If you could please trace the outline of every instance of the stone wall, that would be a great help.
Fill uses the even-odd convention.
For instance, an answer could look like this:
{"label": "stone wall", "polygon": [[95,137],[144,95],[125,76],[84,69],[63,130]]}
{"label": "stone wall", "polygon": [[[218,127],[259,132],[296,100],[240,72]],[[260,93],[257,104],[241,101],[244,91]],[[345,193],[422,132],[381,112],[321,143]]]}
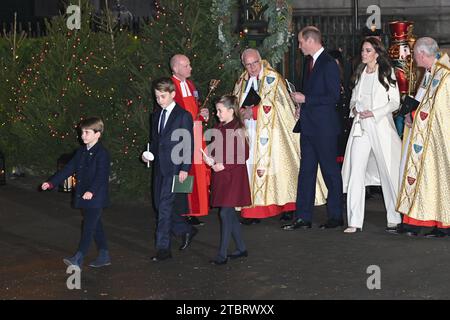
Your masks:
{"label": "stone wall", "polygon": [[[361,23],[365,23],[370,14],[366,13],[367,7],[371,5],[378,5],[381,10],[381,18],[383,24],[389,21],[382,17],[384,16],[389,18],[395,16],[405,20],[409,20],[415,22],[414,33],[417,37],[428,36],[435,38],[439,43],[441,47],[450,47],[450,0],[359,0],[359,8],[358,15]],[[352,16],[354,11],[353,6],[353,0],[293,0],[294,16],[315,16],[319,15],[332,16]]]}

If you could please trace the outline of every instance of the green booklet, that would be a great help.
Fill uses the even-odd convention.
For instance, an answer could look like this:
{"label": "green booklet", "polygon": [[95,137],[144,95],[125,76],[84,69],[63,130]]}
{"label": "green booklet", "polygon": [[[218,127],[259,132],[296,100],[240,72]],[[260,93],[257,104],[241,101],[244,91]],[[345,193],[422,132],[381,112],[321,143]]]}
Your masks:
{"label": "green booklet", "polygon": [[179,183],[179,177],[178,175],[174,175],[173,179],[172,188],[172,193],[192,193],[193,187],[193,181],[194,177],[192,176],[188,176],[183,183]]}

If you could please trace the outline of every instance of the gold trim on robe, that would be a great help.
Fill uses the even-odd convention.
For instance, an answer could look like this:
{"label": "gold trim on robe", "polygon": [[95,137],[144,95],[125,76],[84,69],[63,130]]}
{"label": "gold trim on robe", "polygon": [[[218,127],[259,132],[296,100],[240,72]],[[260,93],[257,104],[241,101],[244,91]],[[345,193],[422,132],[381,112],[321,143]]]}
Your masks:
{"label": "gold trim on robe", "polygon": [[432,76],[425,95],[415,114],[410,141],[407,151],[407,159],[397,203],[397,210],[402,213],[414,219],[424,221],[437,221],[445,225],[450,225],[450,178],[450,66],[450,61],[448,55],[444,54],[433,67],[431,72]]}
{"label": "gold trim on robe", "polygon": [[[283,205],[296,202],[298,177],[300,162],[300,137],[292,131],[296,123],[295,114],[295,106],[287,90],[285,82],[281,75],[272,68],[267,61],[263,60],[263,73],[258,89],[261,100],[258,108],[255,140],[253,150],[253,163],[252,170],[249,174],[252,199],[252,207],[257,206]],[[315,205],[321,205],[326,203],[327,189],[319,168],[316,187]],[[245,71],[236,82],[233,93],[239,98],[239,104],[242,105],[245,95],[245,86],[249,76]]]}

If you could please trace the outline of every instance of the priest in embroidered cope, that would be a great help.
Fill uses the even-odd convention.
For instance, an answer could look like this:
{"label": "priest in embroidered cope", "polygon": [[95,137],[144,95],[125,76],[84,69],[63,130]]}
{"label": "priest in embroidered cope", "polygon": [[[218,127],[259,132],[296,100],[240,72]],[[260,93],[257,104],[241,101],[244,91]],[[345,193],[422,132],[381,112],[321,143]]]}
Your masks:
{"label": "priest in embroidered cope", "polygon": [[[237,96],[241,107],[245,108],[244,115],[247,132],[249,136],[250,155],[247,163],[252,200],[252,206],[243,208],[241,214],[245,218],[265,218],[277,215],[283,212],[294,211],[296,208],[297,186],[299,168],[300,146],[298,135],[292,132],[296,122],[295,115],[295,106],[287,90],[284,79],[271,67],[267,61],[261,59],[259,52],[254,49],[246,49],[242,54],[242,62],[246,70],[239,78],[235,85],[233,94]],[[320,172],[317,179],[315,205],[325,204],[326,200],[327,190]],[[257,92],[261,99],[260,103],[255,106],[242,106],[251,88]]]}
{"label": "priest in embroidered cope", "polygon": [[406,151],[406,158],[397,205],[397,210],[405,215],[403,221],[407,226],[424,227],[432,227],[449,230],[450,226],[450,139],[450,60],[447,54],[440,54],[437,43],[431,38],[419,38],[415,44],[414,57],[418,66],[426,68],[430,73],[423,96],[419,98],[420,102],[415,114]]}

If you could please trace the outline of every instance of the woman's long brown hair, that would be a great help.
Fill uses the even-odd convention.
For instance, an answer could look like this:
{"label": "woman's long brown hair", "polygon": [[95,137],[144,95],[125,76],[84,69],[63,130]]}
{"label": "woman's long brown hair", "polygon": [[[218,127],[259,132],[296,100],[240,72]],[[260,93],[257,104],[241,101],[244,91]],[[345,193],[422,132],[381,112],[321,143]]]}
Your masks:
{"label": "woman's long brown hair", "polygon": [[[377,61],[378,65],[378,80],[388,92],[390,85],[395,85],[397,81],[392,78],[392,64],[386,49],[381,42],[377,39],[373,37],[369,37],[362,41],[361,46],[361,51],[364,43],[369,43],[373,47],[375,51],[378,55]],[[360,79],[363,71],[367,64],[361,62],[354,73],[351,80],[352,87],[356,86]]]}

